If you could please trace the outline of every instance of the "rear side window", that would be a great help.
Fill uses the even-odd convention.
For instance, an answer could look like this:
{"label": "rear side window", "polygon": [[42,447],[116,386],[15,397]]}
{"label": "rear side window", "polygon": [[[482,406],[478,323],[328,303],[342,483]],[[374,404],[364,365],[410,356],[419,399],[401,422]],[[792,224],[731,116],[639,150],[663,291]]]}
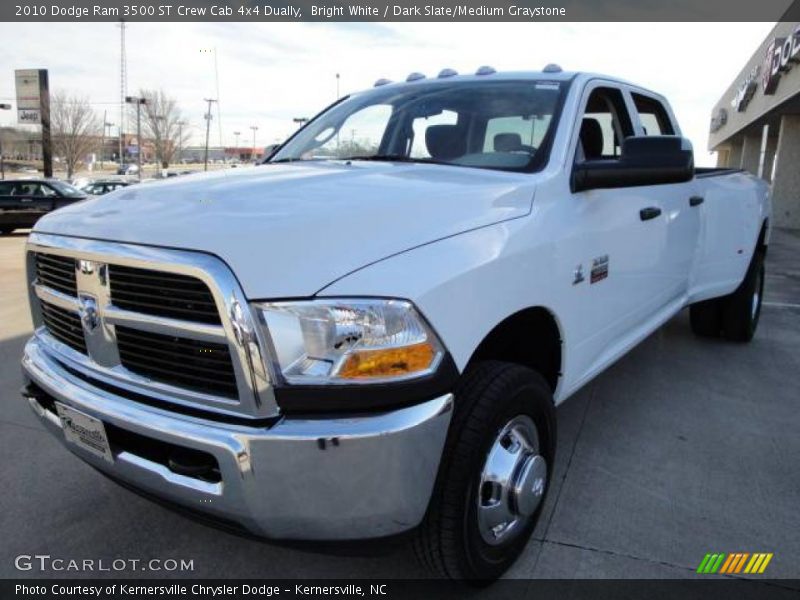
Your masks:
{"label": "rear side window", "polygon": [[11,195],[12,189],[12,184],[10,183],[0,183],[0,195],[6,196]]}
{"label": "rear side window", "polygon": [[661,101],[639,94],[634,93],[632,95],[639,119],[644,129],[645,135],[674,135],[675,132],[667,112]]}

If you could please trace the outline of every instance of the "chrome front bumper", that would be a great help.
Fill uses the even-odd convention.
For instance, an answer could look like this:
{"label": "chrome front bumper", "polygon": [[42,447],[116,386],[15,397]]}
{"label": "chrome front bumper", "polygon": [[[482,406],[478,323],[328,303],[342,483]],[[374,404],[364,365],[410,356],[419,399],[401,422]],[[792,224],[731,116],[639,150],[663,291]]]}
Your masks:
{"label": "chrome front bumper", "polygon": [[453,399],[451,393],[414,406],[376,415],[321,418],[282,418],[270,427],[256,427],[205,420],[148,406],[98,388],[71,374],[49,355],[35,337],[27,343],[22,363],[24,376],[52,398],[125,431],[210,454],[218,462],[221,482],[210,482],[173,472],[165,465],[127,451],[116,451],[113,465],[64,440],[59,418],[32,396],[27,397],[31,407],[49,429],[74,453],[100,470],[147,493],[240,526],[256,534],[277,539],[338,540],[373,538],[397,534],[420,524],[430,499],[452,413]]}

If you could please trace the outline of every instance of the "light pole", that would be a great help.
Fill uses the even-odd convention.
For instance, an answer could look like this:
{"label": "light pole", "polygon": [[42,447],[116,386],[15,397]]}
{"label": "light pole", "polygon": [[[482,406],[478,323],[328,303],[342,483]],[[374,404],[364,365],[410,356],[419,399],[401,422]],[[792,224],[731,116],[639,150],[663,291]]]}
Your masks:
{"label": "light pole", "polygon": [[339,100],[340,96],[340,74],[336,72],[336,97],[337,101]]}
{"label": "light pole", "polygon": [[[4,158],[2,144],[2,136],[0,133],[0,179],[5,179],[4,162]],[[0,104],[0,110],[11,110],[11,105],[6,103],[2,103],[4,104]]]}
{"label": "light pole", "polygon": [[256,144],[256,133],[258,129],[258,126],[253,125],[249,127],[253,132],[253,143],[251,155],[251,159],[255,162]]}
{"label": "light pole", "polygon": [[176,123],[178,127],[178,162],[182,162],[182,147],[183,141],[182,132],[183,126],[187,124],[185,121],[181,120]]}
{"label": "light pole", "polygon": [[[100,151],[100,164],[101,172],[104,168],[104,163],[105,141],[106,137],[110,137],[110,129],[114,124],[105,120],[104,118],[104,123],[103,132]],[[104,117],[106,116],[106,111],[104,111]]]}
{"label": "light pole", "polygon": [[241,133],[240,131],[234,131],[235,141],[235,149],[238,160],[241,160],[241,156],[239,152],[239,137]]}
{"label": "light pole", "polygon": [[295,117],[294,119],[293,117],[293,122],[298,124],[301,126],[308,122],[310,118],[306,117]]}
{"label": "light pole", "polygon": [[142,151],[141,128],[141,107],[147,104],[148,102],[146,98],[131,96],[127,96],[125,99],[126,103],[136,105],[137,121],[137,156],[138,178],[141,182],[142,174]]}
{"label": "light pole", "polygon": [[207,112],[205,116],[206,124],[206,137],[205,141],[204,162],[204,171],[207,171],[209,146],[210,125],[212,117],[211,111],[211,107],[214,102],[216,102],[216,99],[205,98],[204,101],[208,103]]}

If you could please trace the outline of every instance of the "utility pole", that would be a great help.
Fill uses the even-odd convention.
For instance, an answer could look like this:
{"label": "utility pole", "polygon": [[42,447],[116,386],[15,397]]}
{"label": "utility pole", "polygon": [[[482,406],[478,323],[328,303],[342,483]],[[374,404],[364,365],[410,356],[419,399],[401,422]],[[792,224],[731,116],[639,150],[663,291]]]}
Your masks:
{"label": "utility pole", "polygon": [[45,69],[39,71],[39,78],[41,105],[42,146],[43,172],[45,178],[53,178],[52,153],[51,122],[50,111],[50,104],[49,81],[48,71]]}
{"label": "utility pole", "polygon": [[137,122],[137,154],[138,178],[141,182],[142,174],[142,150],[141,127],[141,107],[148,103],[146,98],[132,96],[128,96],[124,99],[127,104],[136,104]]}
{"label": "utility pole", "polygon": [[120,30],[120,117],[119,136],[118,165],[122,167],[123,161],[124,132],[125,126],[125,98],[127,94],[127,66],[126,51],[125,34],[126,22],[121,20],[119,24]]}
{"label": "utility pole", "polygon": [[[5,179],[4,163],[4,159],[2,143],[2,134],[0,134],[0,179]],[[11,110],[11,104],[0,104],[0,110]]]}
{"label": "utility pole", "polygon": [[340,97],[340,74],[336,72],[336,100],[338,101]]}
{"label": "utility pole", "polygon": [[204,162],[204,171],[207,171],[208,163],[209,145],[210,125],[212,117],[211,110],[212,104],[216,102],[216,99],[205,98],[204,101],[208,103],[207,112],[205,116],[206,122],[206,137],[205,141]]}
{"label": "utility pole", "polygon": [[256,133],[258,129],[258,126],[252,125],[254,126],[250,126],[250,128],[253,132],[253,143],[251,155],[251,159],[255,162],[256,144]]}
{"label": "utility pole", "polygon": [[241,133],[240,131],[235,131],[234,133],[233,131],[235,138],[235,147],[237,156],[240,161],[241,157],[239,151],[239,137]]}

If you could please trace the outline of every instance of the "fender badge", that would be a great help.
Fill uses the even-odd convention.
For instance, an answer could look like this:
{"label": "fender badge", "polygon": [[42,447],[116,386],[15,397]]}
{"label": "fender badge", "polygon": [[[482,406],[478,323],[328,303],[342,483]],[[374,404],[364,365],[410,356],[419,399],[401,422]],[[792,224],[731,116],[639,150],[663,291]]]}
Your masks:
{"label": "fender badge", "polygon": [[608,277],[609,261],[608,255],[604,255],[594,259],[592,262],[592,266],[590,274],[590,284],[593,284],[602,280]]}
{"label": "fender badge", "polygon": [[576,285],[584,281],[585,278],[583,274],[583,269],[582,264],[578,264],[574,271],[574,277],[572,285]]}

